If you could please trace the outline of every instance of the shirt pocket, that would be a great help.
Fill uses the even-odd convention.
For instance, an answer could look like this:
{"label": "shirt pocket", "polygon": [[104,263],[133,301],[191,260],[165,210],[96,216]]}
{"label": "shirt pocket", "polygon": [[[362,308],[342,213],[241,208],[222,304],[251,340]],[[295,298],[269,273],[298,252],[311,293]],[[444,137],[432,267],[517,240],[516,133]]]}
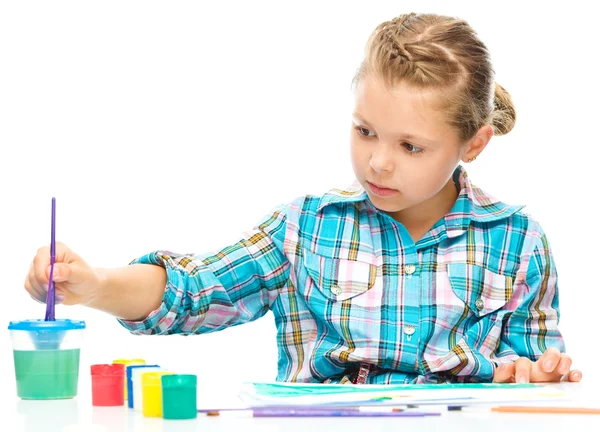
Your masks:
{"label": "shirt pocket", "polygon": [[493,272],[481,266],[472,264],[460,264],[447,264],[447,271],[451,287],[455,295],[467,305],[474,315],[481,317],[492,313],[502,308],[511,298],[513,294],[513,279],[509,277]]}
{"label": "shirt pocket", "polygon": [[328,299],[335,302],[350,299],[368,291],[375,285],[377,273],[377,266],[371,263],[360,261],[327,257],[317,254],[305,249],[304,252],[304,266],[308,274],[313,281],[317,289]]}

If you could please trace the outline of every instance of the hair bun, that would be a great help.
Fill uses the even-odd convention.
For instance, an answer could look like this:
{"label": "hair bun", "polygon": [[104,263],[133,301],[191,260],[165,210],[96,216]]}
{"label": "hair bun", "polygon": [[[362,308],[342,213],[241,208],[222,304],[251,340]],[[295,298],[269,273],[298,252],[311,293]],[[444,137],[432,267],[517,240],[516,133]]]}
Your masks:
{"label": "hair bun", "polygon": [[493,108],[491,123],[495,135],[504,135],[512,130],[516,122],[516,111],[510,94],[500,85],[496,81],[495,86]]}

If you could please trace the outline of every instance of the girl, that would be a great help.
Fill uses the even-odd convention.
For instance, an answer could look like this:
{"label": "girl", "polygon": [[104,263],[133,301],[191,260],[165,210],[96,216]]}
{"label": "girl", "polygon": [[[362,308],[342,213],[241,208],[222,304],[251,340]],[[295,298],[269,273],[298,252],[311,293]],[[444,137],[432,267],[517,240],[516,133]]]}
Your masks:
{"label": "girl", "polygon": [[[582,373],[572,367],[557,326],[559,317],[556,272],[547,239],[540,226],[518,206],[505,205],[472,184],[460,162],[473,162],[494,136],[508,133],[515,124],[515,110],[508,93],[496,83],[488,51],[471,27],[463,20],[434,15],[411,13],[378,25],[366,45],[365,58],[355,78],[356,102],[352,120],[351,158],[357,181],[347,189],[333,189],[322,197],[304,196],[275,209],[239,241],[217,252],[191,256],[161,251],[153,252],[120,269],[94,269],[64,245],[58,245],[54,279],[59,297],[64,304],[82,304],[115,315],[125,327],[135,334],[201,334],[253,321],[271,310],[275,317],[279,343],[278,380],[296,382],[373,383],[478,382],[579,381]],[[45,301],[49,274],[49,249],[39,249],[25,282],[25,288],[36,300]]]}

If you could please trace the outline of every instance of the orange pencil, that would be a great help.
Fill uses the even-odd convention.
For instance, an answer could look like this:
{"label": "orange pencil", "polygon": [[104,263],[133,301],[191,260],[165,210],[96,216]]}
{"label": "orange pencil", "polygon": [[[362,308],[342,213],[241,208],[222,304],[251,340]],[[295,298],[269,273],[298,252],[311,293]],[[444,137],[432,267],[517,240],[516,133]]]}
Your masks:
{"label": "orange pencil", "polygon": [[600,414],[600,408],[571,407],[555,407],[547,406],[549,407],[531,406],[500,406],[492,408],[492,411],[510,413],[545,413],[568,414]]}

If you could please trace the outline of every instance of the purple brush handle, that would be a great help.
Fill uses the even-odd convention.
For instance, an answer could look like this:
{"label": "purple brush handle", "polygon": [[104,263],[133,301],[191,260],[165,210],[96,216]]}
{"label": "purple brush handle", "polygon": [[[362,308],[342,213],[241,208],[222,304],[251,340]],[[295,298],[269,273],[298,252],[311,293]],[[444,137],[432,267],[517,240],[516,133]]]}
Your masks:
{"label": "purple brush handle", "polygon": [[53,274],[55,261],[56,257],[55,242],[55,227],[56,205],[56,200],[53,196],[52,201],[51,224],[51,237],[50,254],[51,256],[49,281],[48,288],[48,292],[46,302],[46,308],[45,321],[55,321],[55,288],[53,280]]}

